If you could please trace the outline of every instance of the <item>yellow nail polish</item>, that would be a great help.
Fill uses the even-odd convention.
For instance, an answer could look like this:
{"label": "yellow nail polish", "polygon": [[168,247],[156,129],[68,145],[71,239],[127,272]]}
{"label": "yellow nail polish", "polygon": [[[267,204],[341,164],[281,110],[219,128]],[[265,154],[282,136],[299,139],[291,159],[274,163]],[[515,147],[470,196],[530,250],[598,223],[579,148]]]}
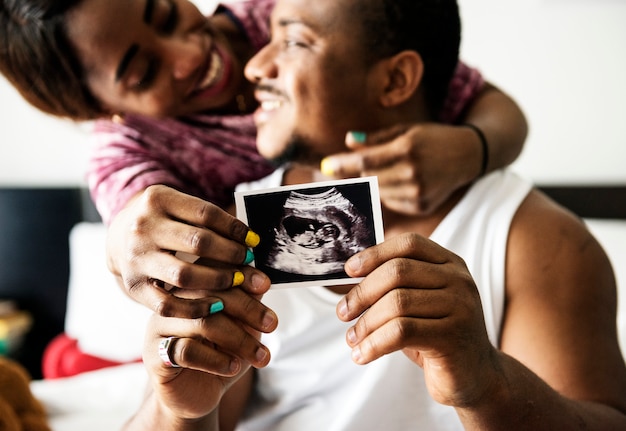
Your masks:
{"label": "yellow nail polish", "polygon": [[233,280],[232,285],[234,287],[239,286],[243,284],[245,278],[243,273],[239,271],[236,271],[233,276]]}
{"label": "yellow nail polish", "polygon": [[245,244],[249,247],[255,247],[260,243],[260,239],[259,235],[254,232],[250,230],[249,230],[246,236],[245,240]]}
{"label": "yellow nail polish", "polygon": [[334,166],[334,164],[331,159],[328,158],[324,158],[321,162],[320,166],[320,170],[323,175],[331,177],[334,176],[335,171]]}

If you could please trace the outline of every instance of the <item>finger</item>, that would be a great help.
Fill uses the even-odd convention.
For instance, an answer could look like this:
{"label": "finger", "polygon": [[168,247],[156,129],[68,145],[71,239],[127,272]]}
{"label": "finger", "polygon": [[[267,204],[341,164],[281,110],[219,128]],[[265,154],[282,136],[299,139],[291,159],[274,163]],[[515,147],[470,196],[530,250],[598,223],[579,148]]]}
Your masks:
{"label": "finger", "polygon": [[354,346],[392,320],[400,318],[431,319],[443,319],[450,315],[455,301],[450,299],[445,289],[433,289],[400,288],[391,290],[360,315],[354,325],[348,332],[347,340],[350,347]]}
{"label": "finger", "polygon": [[240,289],[236,288],[220,293],[219,296],[224,304],[224,309],[223,313],[235,318],[237,321],[254,330],[266,333],[272,332],[278,326],[278,317],[271,309],[266,306],[258,299],[249,295]]}
{"label": "finger", "polygon": [[[444,288],[452,276],[451,269],[440,263],[432,263],[406,258],[395,258],[382,264],[373,271],[340,300],[337,308],[340,319],[347,321],[351,320],[359,316],[372,307],[379,309],[378,304],[382,301],[393,307],[382,313],[383,319],[392,317],[386,313],[392,312],[396,315],[403,313],[418,313],[418,303],[406,304],[412,297],[420,294],[412,291],[416,289],[434,290]],[[433,295],[430,292],[424,295]]]}
{"label": "finger", "polygon": [[397,258],[405,258],[437,264],[441,264],[453,259],[457,256],[427,238],[415,233],[406,233],[392,238],[380,244],[368,248],[356,254],[347,260],[345,267],[346,272],[352,277],[362,277],[366,276],[376,268],[388,261]]}
{"label": "finger", "polygon": [[[205,265],[189,262],[168,252],[154,252],[138,256],[134,263],[137,268],[141,268],[141,279],[134,280],[127,276],[127,284],[129,292],[133,296],[132,290],[143,287],[144,283],[154,279],[159,280],[166,285],[179,287],[184,289],[217,291],[224,290],[243,283],[244,274],[235,266],[228,266],[217,262],[210,265]],[[151,274],[149,279],[145,274]]]}
{"label": "finger", "polygon": [[253,232],[242,222],[217,206],[203,200],[174,190],[164,186],[151,186],[142,194],[143,204],[149,208],[157,208],[163,210],[174,218],[194,225],[212,230],[228,238],[254,248],[258,243],[258,236]]}
{"label": "finger", "polygon": [[351,355],[354,362],[361,365],[369,363],[383,356],[408,347],[419,349],[432,348],[433,340],[444,339],[446,335],[436,320],[403,318],[398,318],[388,322],[353,347]]}
{"label": "finger", "polygon": [[173,250],[193,256],[203,257],[231,264],[239,265],[247,261],[249,256],[249,250],[246,245],[226,237],[216,231],[183,223],[173,220],[167,220],[160,223],[155,223],[151,228],[150,237],[154,239],[155,245],[164,250]]}
{"label": "finger", "polygon": [[[259,340],[254,337],[241,326],[222,313],[195,321],[196,333],[178,341],[170,353],[170,357],[178,366],[204,371],[234,374],[238,372],[234,367],[233,359],[238,358],[258,368],[266,366],[270,359],[270,352]],[[215,364],[219,364],[219,368],[215,369]],[[195,342],[200,339],[201,343]],[[211,366],[211,361],[215,362]]]}
{"label": "finger", "polygon": [[406,149],[401,147],[394,142],[376,147],[366,147],[358,151],[351,153],[341,153],[326,157],[321,162],[320,169],[323,174],[328,176],[343,177],[358,177],[363,176],[374,171],[388,167],[399,159],[406,157]]}
{"label": "finger", "polygon": [[[170,360],[174,362],[178,367],[200,371],[227,377],[236,375],[239,371],[242,365],[239,358],[215,348],[214,345],[192,338],[177,338],[170,351]],[[167,368],[168,364],[162,364],[162,366]]]}
{"label": "finger", "polygon": [[138,302],[147,306],[158,315],[165,317],[176,317],[193,319],[208,315],[215,311],[216,304],[221,302],[220,299],[213,296],[193,300],[177,297],[167,291],[162,287],[162,283],[155,280],[151,282],[147,282],[140,288],[129,291],[131,297]]}

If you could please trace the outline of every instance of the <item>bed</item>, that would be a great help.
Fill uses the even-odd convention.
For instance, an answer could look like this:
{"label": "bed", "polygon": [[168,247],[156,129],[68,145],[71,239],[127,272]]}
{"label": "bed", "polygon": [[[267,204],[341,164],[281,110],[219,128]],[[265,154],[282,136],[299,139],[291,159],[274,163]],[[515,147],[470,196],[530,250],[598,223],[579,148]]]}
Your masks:
{"label": "bed", "polygon": [[[140,404],[147,379],[141,364],[132,361],[140,357],[144,326],[149,314],[144,308],[129,300],[115,285],[104,264],[104,247],[105,227],[99,222],[80,222],[70,232],[70,274],[65,329],[68,334],[77,339],[84,350],[114,361],[129,362],[124,365],[97,370],[62,379],[33,381],[31,386],[35,396],[43,402],[49,414],[50,423],[54,431],[112,430],[119,428]],[[614,266],[620,291],[618,323],[622,350],[626,351],[626,188],[609,186],[570,186],[566,187],[541,187],[545,192],[580,215],[605,248]],[[101,325],[101,321],[107,321],[107,326]]]}

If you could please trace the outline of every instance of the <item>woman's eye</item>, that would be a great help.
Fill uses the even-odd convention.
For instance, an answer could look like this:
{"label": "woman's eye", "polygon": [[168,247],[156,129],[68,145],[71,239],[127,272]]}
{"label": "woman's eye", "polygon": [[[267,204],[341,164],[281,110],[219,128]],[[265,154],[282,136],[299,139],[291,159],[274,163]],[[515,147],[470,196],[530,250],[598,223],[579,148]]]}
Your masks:
{"label": "woman's eye", "polygon": [[156,62],[152,60],[148,64],[146,69],[142,77],[132,85],[132,90],[139,92],[144,91],[149,88],[153,81],[156,76],[157,66]]}
{"label": "woman's eye", "polygon": [[166,34],[171,34],[176,27],[178,20],[178,7],[172,0],[164,0],[159,2],[158,7],[155,11],[155,17],[153,22],[156,29],[159,33]]}
{"label": "woman's eye", "polygon": [[171,34],[176,27],[178,20],[178,9],[176,4],[170,3],[171,6],[168,14],[166,19],[162,25],[160,30],[165,34]]}

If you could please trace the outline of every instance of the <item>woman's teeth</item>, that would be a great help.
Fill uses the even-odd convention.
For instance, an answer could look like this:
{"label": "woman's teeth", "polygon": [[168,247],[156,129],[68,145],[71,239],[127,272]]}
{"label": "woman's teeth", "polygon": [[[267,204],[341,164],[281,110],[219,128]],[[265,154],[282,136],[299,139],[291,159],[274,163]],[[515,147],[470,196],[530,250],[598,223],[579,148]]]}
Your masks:
{"label": "woman's teeth", "polygon": [[211,53],[210,66],[205,77],[198,87],[198,91],[209,87],[215,84],[221,76],[223,65],[221,57],[217,54],[216,50]]}

